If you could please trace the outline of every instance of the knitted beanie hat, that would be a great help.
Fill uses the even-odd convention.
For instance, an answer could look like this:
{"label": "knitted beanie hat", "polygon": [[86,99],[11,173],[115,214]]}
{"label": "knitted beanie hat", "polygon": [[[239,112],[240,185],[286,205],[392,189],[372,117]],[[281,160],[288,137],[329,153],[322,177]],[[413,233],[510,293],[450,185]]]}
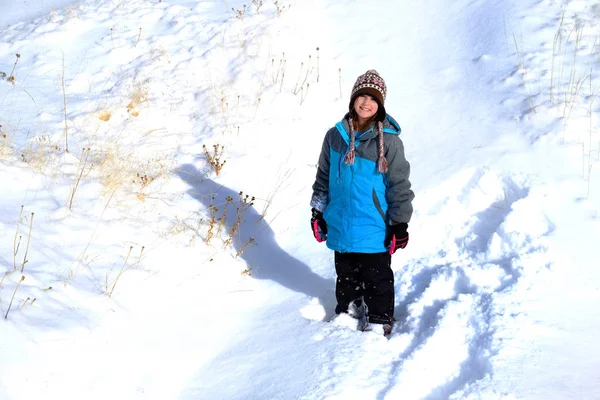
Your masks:
{"label": "knitted beanie hat", "polygon": [[[386,114],[384,103],[387,93],[387,89],[384,81],[376,70],[369,70],[364,74],[359,76],[356,81],[352,90],[350,103],[349,104],[350,115],[352,115],[352,111],[354,107],[354,102],[357,97],[363,94],[371,95],[378,102],[378,111],[375,118],[378,134],[378,141],[379,153],[377,165],[379,173],[387,173],[389,168],[384,153],[383,126],[382,122],[385,118]],[[354,164],[355,158],[355,136],[353,120],[351,116],[349,120],[350,138],[350,144],[349,149],[345,156],[345,162],[348,166]]]}
{"label": "knitted beanie hat", "polygon": [[369,70],[364,74],[359,76],[354,84],[351,95],[350,108],[352,109],[354,100],[361,94],[367,94],[373,96],[381,106],[383,106],[386,98],[387,90],[385,82],[376,70]]}

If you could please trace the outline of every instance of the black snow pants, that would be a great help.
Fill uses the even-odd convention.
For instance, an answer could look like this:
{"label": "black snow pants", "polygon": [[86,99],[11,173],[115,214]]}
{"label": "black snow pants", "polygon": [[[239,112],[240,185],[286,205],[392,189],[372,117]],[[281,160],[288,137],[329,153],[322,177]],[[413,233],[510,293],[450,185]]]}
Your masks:
{"label": "black snow pants", "polygon": [[385,324],[392,321],[394,310],[394,276],[391,267],[391,256],[388,252],[380,253],[347,253],[335,252],[334,258],[337,276],[336,283],[336,293],[337,305],[335,310],[337,314],[347,312],[349,306],[353,301],[356,306],[361,306],[363,300],[367,307],[369,322]]}

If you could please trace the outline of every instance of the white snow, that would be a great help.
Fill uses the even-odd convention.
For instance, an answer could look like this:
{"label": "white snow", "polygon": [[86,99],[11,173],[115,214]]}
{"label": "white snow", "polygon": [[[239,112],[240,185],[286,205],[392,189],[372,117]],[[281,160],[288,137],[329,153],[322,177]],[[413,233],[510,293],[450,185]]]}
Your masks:
{"label": "white snow", "polygon": [[[600,2],[571,0],[286,1],[100,0],[28,0],[1,2],[0,8],[0,87],[0,399],[8,399],[589,399],[600,398],[600,273],[596,250],[600,242],[600,130],[598,31],[600,27]],[[354,78],[374,67],[389,85],[385,109],[400,123],[416,197],[408,247],[394,255],[397,324],[390,340],[375,332],[356,332],[340,319],[329,324],[335,305],[333,255],[309,233],[311,187],[323,136],[345,113]]]}

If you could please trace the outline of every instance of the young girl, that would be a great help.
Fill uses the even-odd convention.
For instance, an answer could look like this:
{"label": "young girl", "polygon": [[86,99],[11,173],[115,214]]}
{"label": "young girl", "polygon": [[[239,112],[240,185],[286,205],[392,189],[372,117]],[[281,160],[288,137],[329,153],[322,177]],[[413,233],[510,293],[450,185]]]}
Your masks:
{"label": "young girl", "polygon": [[364,330],[369,328],[369,323],[379,325],[386,336],[391,333],[394,311],[394,276],[391,267],[391,255],[399,248],[405,248],[409,238],[407,230],[412,213],[412,201],[414,196],[409,179],[410,166],[405,157],[403,144],[399,137],[400,127],[385,111],[386,86],[384,81],[375,70],[370,70],[356,79],[350,98],[349,111],[342,120],[327,132],[322,147],[311,202],[312,212],[311,227],[317,242],[326,241],[327,246],[335,252],[337,314],[346,313],[357,320],[357,329]]}

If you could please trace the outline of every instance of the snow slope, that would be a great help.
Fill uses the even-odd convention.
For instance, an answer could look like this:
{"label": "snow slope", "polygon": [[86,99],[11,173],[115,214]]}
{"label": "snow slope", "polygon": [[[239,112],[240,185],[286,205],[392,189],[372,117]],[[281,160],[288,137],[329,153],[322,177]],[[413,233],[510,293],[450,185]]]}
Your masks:
{"label": "snow slope", "polygon": [[[0,322],[0,398],[239,399],[560,399],[599,398],[600,347],[596,342],[600,296],[594,248],[598,243],[599,166],[597,33],[600,4],[576,0],[544,1],[423,0],[370,2],[365,0],[264,2],[168,0],[30,1],[23,8],[0,4],[0,83],[0,188],[0,312],[8,317]],[[388,85],[387,111],[400,123],[416,195],[409,247],[394,256],[397,326],[390,340],[371,332],[356,332],[340,323],[326,323],[335,309],[333,255],[308,232],[309,202],[322,137],[347,111],[349,92],[356,76],[371,68],[378,69]]]}

